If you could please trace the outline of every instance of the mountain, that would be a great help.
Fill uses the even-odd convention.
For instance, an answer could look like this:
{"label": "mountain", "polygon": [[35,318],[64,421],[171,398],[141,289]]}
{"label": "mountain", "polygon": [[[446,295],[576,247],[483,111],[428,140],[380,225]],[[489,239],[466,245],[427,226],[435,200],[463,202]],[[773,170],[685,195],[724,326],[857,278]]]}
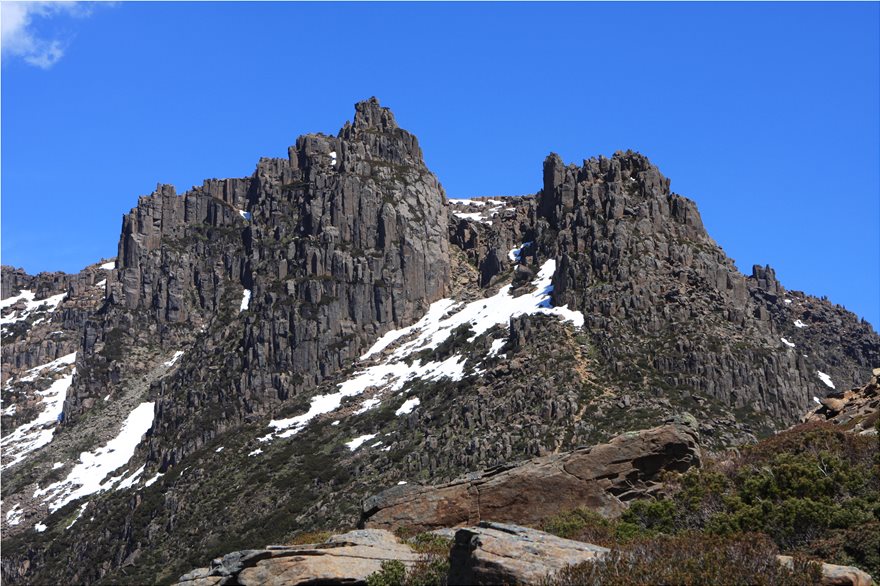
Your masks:
{"label": "mountain", "polygon": [[217,554],[286,540],[304,529],[354,526],[365,498],[397,483],[447,483],[469,472],[605,441],[621,433],[676,422],[695,426],[704,445],[719,450],[788,427],[832,390],[856,387],[880,364],[880,338],[866,322],[828,301],[785,289],[768,266],[744,276],[705,231],[694,202],[670,191],[670,181],[643,155],[628,151],[567,165],[555,154],[543,161],[543,190],[531,196],[449,200],[423,159],[419,144],[375,98],[356,104],[354,119],[333,136],[310,134],[299,137],[285,159],[261,159],[251,177],[207,181],[182,195],[161,184],[123,218],[117,258],[75,274],[39,274],[2,267],[3,579],[9,583],[166,583]]}

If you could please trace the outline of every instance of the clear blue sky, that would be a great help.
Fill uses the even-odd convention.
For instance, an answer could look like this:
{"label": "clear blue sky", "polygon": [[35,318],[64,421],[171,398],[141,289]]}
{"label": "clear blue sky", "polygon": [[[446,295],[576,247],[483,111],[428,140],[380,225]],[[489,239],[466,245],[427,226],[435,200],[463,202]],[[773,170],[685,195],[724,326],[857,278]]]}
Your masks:
{"label": "clear blue sky", "polygon": [[419,136],[428,164],[452,196],[531,193],[540,188],[542,160],[553,150],[569,162],[630,147],[649,156],[672,181],[673,190],[697,201],[709,232],[746,273],[754,263],[771,264],[786,287],[828,297],[880,325],[880,87],[878,3],[844,4],[445,4],[129,3],[9,16],[4,2],[2,88],[2,262],[28,269],[74,271],[102,257],[114,257],[122,216],[159,182],[173,183],[181,192],[205,178],[250,175],[259,156],[286,156],[286,148],[302,132],[334,133],[353,115],[353,102],[374,95],[394,110],[400,124]]}

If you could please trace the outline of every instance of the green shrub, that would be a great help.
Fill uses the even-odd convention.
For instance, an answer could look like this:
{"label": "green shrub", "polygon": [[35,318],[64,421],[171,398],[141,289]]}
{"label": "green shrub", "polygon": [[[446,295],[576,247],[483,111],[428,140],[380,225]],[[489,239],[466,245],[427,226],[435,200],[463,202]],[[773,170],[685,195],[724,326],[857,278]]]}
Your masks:
{"label": "green shrub", "polygon": [[544,520],[540,527],[541,530],[566,539],[573,539],[605,546],[616,543],[616,526],[613,522],[606,519],[594,511],[582,507],[572,511],[564,512]]}
{"label": "green shrub", "polygon": [[390,560],[381,562],[381,571],[368,575],[366,581],[368,586],[404,586],[406,577],[406,568],[404,564],[397,560]]}
{"label": "green shrub", "polygon": [[665,499],[634,501],[618,520],[609,521],[583,510],[561,514],[545,521],[541,528],[554,534],[610,547],[654,536],[698,532],[721,537],[747,533],[764,533],[785,553],[817,556],[831,563],[856,566],[875,576],[880,575],[878,522],[880,511],[880,481],[877,439],[847,433],[829,424],[802,425],[745,449],[738,457],[722,462],[708,462],[704,468],[691,470],[666,484],[671,496]]}
{"label": "green shrub", "polygon": [[381,566],[381,570],[367,577],[367,586],[445,586],[449,567],[448,559],[451,543],[450,539],[429,533],[422,533],[406,539],[409,544],[415,552],[421,554],[418,560],[409,569],[401,562],[396,560],[383,562]]}

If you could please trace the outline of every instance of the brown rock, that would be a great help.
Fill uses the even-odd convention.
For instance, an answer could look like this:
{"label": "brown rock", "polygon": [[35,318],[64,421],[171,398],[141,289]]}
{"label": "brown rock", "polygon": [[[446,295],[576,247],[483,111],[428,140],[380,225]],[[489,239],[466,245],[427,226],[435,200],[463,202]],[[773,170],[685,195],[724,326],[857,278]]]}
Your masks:
{"label": "brown rock", "polygon": [[559,512],[585,506],[608,516],[616,516],[626,508],[625,501],[654,492],[661,486],[656,479],[662,471],[684,471],[700,462],[700,451],[692,431],[682,427],[671,425],[619,436],[606,444],[538,458],[513,466],[499,467],[473,473],[450,483],[433,487],[395,486],[366,500],[363,505],[361,524],[367,527],[390,529],[409,527],[423,529],[474,524],[484,519],[530,524]]}
{"label": "brown rock", "polygon": [[419,559],[419,555],[389,532],[371,529],[353,531],[332,537],[324,543],[293,546],[271,546],[265,549],[230,553],[214,561],[210,568],[200,568],[182,576],[177,583],[189,586],[218,586],[223,584],[289,586],[304,584],[363,584],[370,574],[380,571],[382,562],[396,560],[411,565]]}

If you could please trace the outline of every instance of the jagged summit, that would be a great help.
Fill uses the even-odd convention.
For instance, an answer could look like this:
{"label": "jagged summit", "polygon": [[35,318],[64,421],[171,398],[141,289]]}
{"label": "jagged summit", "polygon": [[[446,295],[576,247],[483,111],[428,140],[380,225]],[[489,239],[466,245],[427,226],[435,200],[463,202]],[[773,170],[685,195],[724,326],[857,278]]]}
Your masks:
{"label": "jagged summit", "polygon": [[473,471],[604,441],[615,434],[689,418],[707,445],[723,448],[797,421],[816,396],[861,382],[880,359],[880,339],[867,324],[829,302],[783,288],[769,267],[744,276],[705,231],[694,202],[669,191],[669,181],[642,155],[628,152],[567,166],[554,154],[545,160],[543,189],[534,195],[447,201],[438,180],[425,165],[416,138],[396,125],[392,113],[372,98],[355,106],[355,117],[335,136],[302,134],[284,158],[263,158],[249,177],[209,180],[181,195],[161,185],[123,218],[117,260],[73,276],[39,277],[3,268],[3,478],[4,582],[166,582],[190,568],[189,555],[202,559],[259,544],[282,542],[298,530],[357,522],[359,499],[398,482],[443,482]]}
{"label": "jagged summit", "polygon": [[393,114],[389,108],[382,107],[376,97],[372,97],[368,99],[355,104],[355,109],[356,113],[354,119],[353,128],[360,131],[372,129],[382,132],[387,132],[399,128],[396,122]]}
{"label": "jagged summit", "polygon": [[396,165],[413,165],[425,168],[422,153],[416,137],[405,130],[399,127],[391,110],[380,105],[376,97],[355,104],[354,123],[346,122],[337,136],[346,141],[355,141],[363,144],[366,148],[358,149],[352,152],[370,159],[382,159]]}

